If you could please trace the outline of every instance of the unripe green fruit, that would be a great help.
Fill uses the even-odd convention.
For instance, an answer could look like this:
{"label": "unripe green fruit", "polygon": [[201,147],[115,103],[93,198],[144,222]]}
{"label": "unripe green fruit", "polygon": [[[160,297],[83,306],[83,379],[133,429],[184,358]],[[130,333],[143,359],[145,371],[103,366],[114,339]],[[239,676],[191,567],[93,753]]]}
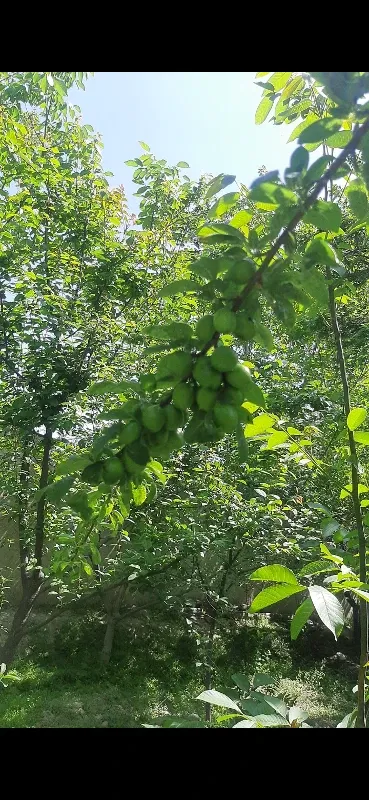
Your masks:
{"label": "unripe green fruit", "polygon": [[213,317],[214,325],[215,329],[220,333],[234,333],[236,326],[236,314],[230,310],[222,308],[215,312]]}
{"label": "unripe green fruit", "polygon": [[99,461],[99,462],[92,463],[86,467],[83,471],[81,475],[81,480],[85,481],[91,485],[97,485],[103,481],[103,462]]}
{"label": "unripe green fruit", "polygon": [[215,332],[214,324],[213,319],[213,315],[206,315],[199,319],[196,325],[195,331],[197,336],[200,341],[206,342],[211,340]]}
{"label": "unripe green fruit", "polygon": [[255,327],[253,321],[249,317],[247,313],[241,312],[237,314],[235,334],[236,337],[244,341],[248,341],[252,339],[255,331]]}
{"label": "unripe green fruit", "polygon": [[226,387],[221,393],[218,398],[220,403],[236,406],[241,406],[244,398],[244,394],[241,390],[231,387]]}
{"label": "unripe green fruit", "polygon": [[190,353],[179,350],[162,357],[158,365],[157,374],[159,378],[163,378],[171,376],[179,380],[188,377],[191,372],[192,366],[192,358]]}
{"label": "unripe green fruit", "polygon": [[130,444],[139,438],[141,431],[141,427],[136,420],[132,420],[127,423],[124,427],[119,435],[119,443],[122,445],[126,445]]}
{"label": "unripe green fruit", "polygon": [[230,372],[226,374],[226,379],[229,384],[235,388],[239,389],[245,392],[250,383],[251,378],[251,374],[248,368],[245,367],[239,363],[236,365],[235,369]]}
{"label": "unripe green fruit", "polygon": [[202,387],[197,390],[196,396],[196,402],[199,409],[205,411],[209,411],[214,405],[216,401],[217,395],[216,391],[206,388]]}
{"label": "unripe green fruit", "polygon": [[161,447],[167,443],[169,435],[169,431],[167,429],[163,429],[156,433],[147,433],[145,437],[150,451],[155,447]]}
{"label": "unripe green fruit", "polygon": [[184,424],[184,413],[171,404],[165,407],[166,419],[166,426],[169,431],[177,430],[178,428],[182,428]]}
{"label": "unripe green fruit", "polygon": [[214,408],[213,413],[215,422],[218,427],[226,433],[230,433],[235,430],[238,424],[239,420],[237,410],[234,406],[217,403]]}
{"label": "unripe green fruit", "polygon": [[122,463],[119,458],[114,456],[108,459],[104,462],[102,471],[104,482],[109,485],[111,485],[120,481],[121,481],[124,475],[124,467]]}
{"label": "unripe green fruit", "polygon": [[230,267],[224,277],[225,279],[233,282],[240,285],[243,285],[247,283],[256,270],[256,267],[253,261],[249,259],[245,259],[243,260],[234,262]]}
{"label": "unripe green fruit", "polygon": [[210,358],[202,355],[196,362],[193,372],[194,377],[201,387],[212,389],[218,389],[222,381],[221,375],[212,367]]}
{"label": "unripe green fruit", "polygon": [[211,363],[214,368],[220,372],[229,372],[233,370],[238,362],[238,358],[236,354],[232,348],[226,346],[220,345],[215,349],[210,358]]}
{"label": "unripe green fruit", "polygon": [[174,389],[172,396],[172,401],[174,406],[178,409],[184,411],[188,408],[190,408],[194,400],[194,390],[192,386],[188,384],[184,383],[178,383]]}
{"label": "unripe green fruit", "polygon": [[166,421],[166,415],[164,409],[158,405],[153,404],[143,408],[142,413],[142,423],[146,429],[152,432],[159,432],[164,425]]}

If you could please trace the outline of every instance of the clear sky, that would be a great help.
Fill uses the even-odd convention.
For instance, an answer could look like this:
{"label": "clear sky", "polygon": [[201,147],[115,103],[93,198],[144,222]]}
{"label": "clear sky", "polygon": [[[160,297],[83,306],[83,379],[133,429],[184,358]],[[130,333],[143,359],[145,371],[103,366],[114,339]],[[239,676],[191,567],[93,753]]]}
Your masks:
{"label": "clear sky", "polygon": [[195,180],[203,173],[218,174],[222,172],[235,174],[239,180],[247,185],[256,177],[258,168],[264,164],[268,170],[288,167],[290,154],[297,143],[286,144],[291,129],[286,126],[275,126],[267,122],[260,126],[254,124],[255,110],[261,98],[262,89],[254,84],[255,72],[98,72],[86,82],[85,92],[74,89],[68,95],[71,103],[80,105],[84,122],[92,125],[102,135],[104,144],[104,167],[115,174],[110,180],[112,185],[123,184],[132,210],[137,211],[137,199],[131,197],[135,188],[131,181],[132,169],[125,166],[124,161],[140,155],[139,139],[147,142],[156,156],[174,164],[181,160],[187,161],[191,168],[185,172]]}

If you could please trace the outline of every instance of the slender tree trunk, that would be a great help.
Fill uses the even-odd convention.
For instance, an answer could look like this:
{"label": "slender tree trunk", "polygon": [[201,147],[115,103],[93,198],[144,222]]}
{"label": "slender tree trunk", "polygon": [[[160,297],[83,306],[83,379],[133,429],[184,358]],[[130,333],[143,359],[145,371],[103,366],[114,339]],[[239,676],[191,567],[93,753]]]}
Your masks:
{"label": "slender tree trunk", "polygon": [[[206,605],[207,609],[207,613],[209,624],[208,640],[206,650],[206,658],[207,664],[204,681],[206,691],[212,689],[213,674],[214,668],[213,661],[214,639],[216,628],[217,611],[208,601]],[[212,720],[212,707],[210,703],[205,703],[205,721],[210,723]]]}
{"label": "slender tree trunk", "polygon": [[[366,567],[366,551],[365,534],[362,519],[359,493],[358,489],[359,485],[358,464],[356,446],[353,432],[348,429],[348,437],[351,465],[352,501],[358,536],[359,564],[359,576],[361,582],[366,583],[367,572]],[[358,678],[358,692],[356,728],[366,728],[365,709],[365,688],[366,666],[368,659],[368,625],[367,604],[365,600],[360,598],[359,603],[360,635],[360,664]],[[333,331],[336,345],[337,357],[340,371],[344,402],[344,409],[346,418],[350,411],[350,398],[348,381],[341,335],[337,317],[331,271],[327,267],[327,275],[329,282],[329,305]]]}
{"label": "slender tree trunk", "polygon": [[124,583],[123,585],[114,590],[106,600],[105,605],[107,613],[107,618],[106,629],[101,656],[101,660],[102,664],[107,665],[109,664],[113,647],[116,625],[120,616],[120,608],[123,595],[126,590],[126,586]]}
{"label": "slender tree trunk", "polygon": [[[24,525],[24,494],[23,490],[27,475],[27,460],[25,447],[20,474],[20,484],[21,482],[19,513],[19,548],[22,589],[22,596],[14,616],[11,628],[1,650],[0,661],[8,666],[12,663],[19,644],[26,632],[26,624],[28,620],[41,589],[43,581],[42,564],[45,529],[45,508],[46,502],[43,494],[37,505],[36,515],[35,536],[34,556],[36,563],[35,567],[31,572],[27,572],[28,550]],[[39,488],[44,489],[48,481],[50,453],[52,442],[52,435],[51,430],[47,428],[43,442],[43,453]]]}

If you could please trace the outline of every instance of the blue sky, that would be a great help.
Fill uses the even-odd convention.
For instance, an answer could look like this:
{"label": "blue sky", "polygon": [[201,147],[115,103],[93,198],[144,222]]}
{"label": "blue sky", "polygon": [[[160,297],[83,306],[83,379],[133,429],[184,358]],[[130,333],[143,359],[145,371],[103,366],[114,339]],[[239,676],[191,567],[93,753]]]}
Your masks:
{"label": "blue sky", "polygon": [[124,165],[125,160],[139,156],[141,150],[138,140],[147,142],[156,156],[174,164],[181,160],[187,161],[191,168],[185,172],[195,180],[203,173],[218,174],[222,172],[235,174],[239,180],[247,185],[256,177],[258,168],[264,164],[268,170],[288,167],[289,156],[296,144],[286,144],[291,130],[286,126],[274,126],[266,121],[261,127],[254,124],[254,114],[261,97],[262,89],[254,84],[255,72],[98,72],[86,82],[86,91],[73,89],[69,96],[69,101],[80,106],[84,122],[90,124],[102,134],[104,145],[103,157],[105,169],[113,172],[112,185],[123,184],[132,210],[137,210],[137,199],[132,197],[135,188],[131,181],[132,169]]}

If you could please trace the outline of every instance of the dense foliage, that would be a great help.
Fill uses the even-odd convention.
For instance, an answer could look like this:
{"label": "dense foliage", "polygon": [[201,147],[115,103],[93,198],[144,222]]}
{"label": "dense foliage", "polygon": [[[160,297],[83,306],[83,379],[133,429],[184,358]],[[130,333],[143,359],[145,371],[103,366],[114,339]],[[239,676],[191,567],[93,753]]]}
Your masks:
{"label": "dense foliage", "polygon": [[[298,141],[285,174],[263,171],[250,187],[233,187],[235,176],[203,177],[195,184],[185,175],[186,162],[172,166],[157,160],[143,141],[140,156],[129,161],[141,206],[137,219],[129,214],[123,188],[111,189],[102,166],[100,139],[65,100],[70,84],[82,85],[89,73],[1,73],[0,296],[2,511],[6,525],[2,551],[16,539],[19,544],[19,568],[12,572],[4,562],[2,573],[4,606],[7,610],[9,586],[22,582],[14,615],[0,659],[9,666],[23,638],[64,613],[101,604],[107,619],[101,660],[109,662],[122,609],[155,606],[187,621],[205,684],[206,720],[211,722],[210,704],[223,705],[246,717],[237,727],[306,726],[304,713],[257,689],[271,684],[236,673],[233,682],[243,694],[242,702],[213,689],[217,635],[246,606],[251,614],[288,602],[292,640],[316,617],[338,638],[352,613],[359,665],[357,712],[346,716],[346,724],[365,728],[368,648],[366,542],[369,525],[365,418],[368,378],[366,374],[369,139],[368,73],[257,73],[262,96],[255,118],[258,125],[271,115],[275,124],[297,122],[289,139]],[[32,620],[32,613],[46,597],[53,604],[41,624]]]}

